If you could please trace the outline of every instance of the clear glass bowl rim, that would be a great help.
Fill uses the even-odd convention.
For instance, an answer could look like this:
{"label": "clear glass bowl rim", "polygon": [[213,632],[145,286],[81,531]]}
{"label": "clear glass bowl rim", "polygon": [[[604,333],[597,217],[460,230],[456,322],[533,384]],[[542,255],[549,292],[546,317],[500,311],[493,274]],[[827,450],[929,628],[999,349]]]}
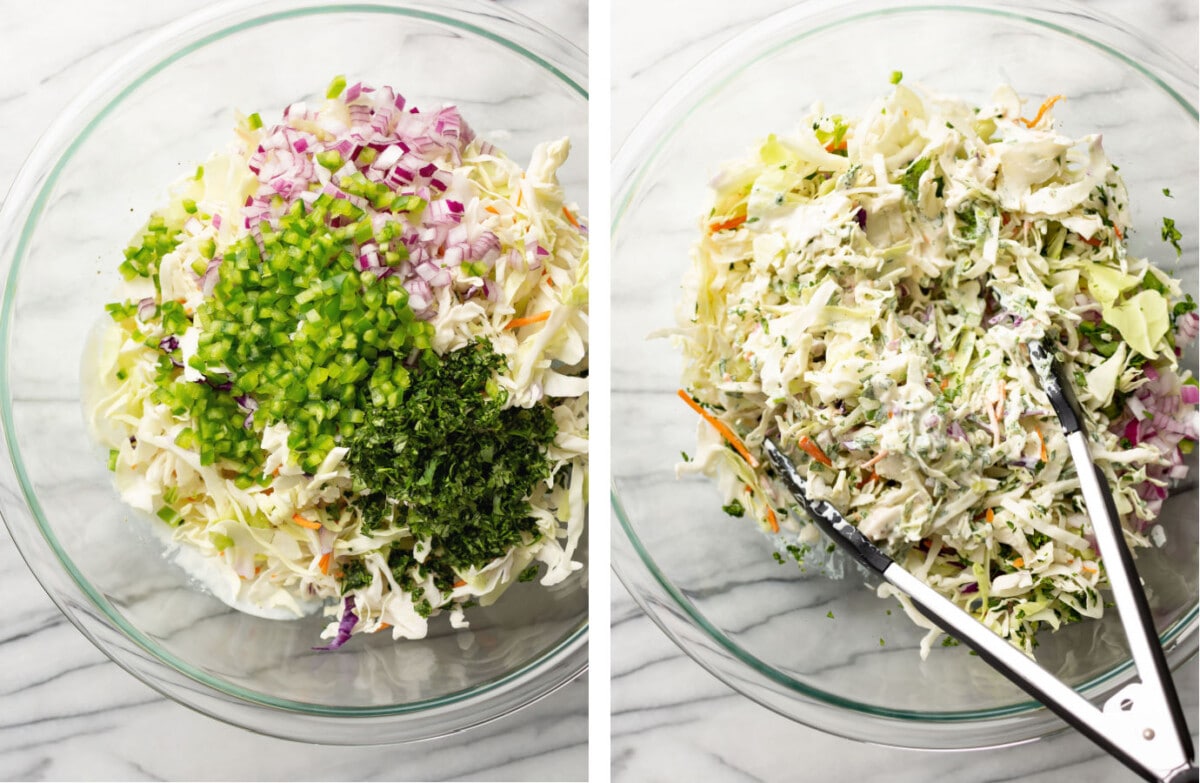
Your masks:
{"label": "clear glass bowl rim", "polygon": [[[31,514],[42,537],[24,536],[5,513],[5,521],[21,554],[43,588],[68,619],[110,659],[160,693],[204,713],[263,733],[284,734],[240,717],[235,703],[230,715],[191,699],[176,686],[100,641],[98,632],[66,606],[68,599],[84,598],[109,624],[161,664],[195,682],[249,705],[316,719],[373,718],[410,715],[452,707],[463,719],[437,733],[399,737],[400,741],[436,736],[493,720],[555,691],[587,670],[588,620],[536,658],[500,677],[443,696],[396,705],[364,707],[339,707],[280,699],[226,682],[164,651],[132,625],[79,573],[48,525],[26,471],[15,439],[8,357],[18,270],[49,194],[63,168],[96,126],[131,93],[166,67],[209,44],[250,28],[301,17],[340,14],[388,14],[450,27],[463,34],[496,43],[538,66],[587,102],[587,54],[554,32],[515,11],[480,0],[448,0],[435,4],[413,0],[378,0],[356,3],[319,2],[315,0],[229,0],[195,12],[161,28],[114,63],[79,94],[42,135],[19,172],[0,210],[0,236],[5,255],[0,259],[6,281],[0,311],[0,420],[9,459],[3,471],[12,470],[23,496],[14,502],[21,517]],[[72,596],[62,595],[34,566],[34,556],[25,547],[47,545],[71,579]],[[482,706],[495,691],[503,697],[491,710]],[[8,239],[19,224],[19,234],[11,253]],[[510,693],[515,687],[523,691],[514,701]],[[365,738],[356,742],[374,743],[381,740]]]}
{"label": "clear glass bowl rim", "polygon": [[[1112,18],[1076,4],[1059,0],[1029,0],[1001,5],[980,0],[965,0],[954,4],[922,2],[918,0],[877,0],[842,5],[834,0],[804,0],[791,8],[771,15],[736,36],[705,57],[663,94],[623,141],[614,161],[612,235],[615,243],[624,214],[641,185],[642,176],[690,116],[691,108],[707,101],[750,66],[780,50],[819,33],[867,19],[932,11],[996,16],[1025,23],[1070,36],[1116,58],[1149,79],[1195,119],[1200,118],[1198,107],[1183,95],[1184,88],[1196,93],[1196,73],[1173,53],[1166,52]],[[925,711],[885,708],[838,696],[792,678],[743,648],[712,623],[664,574],[642,542],[622,504],[614,482],[609,495],[617,526],[625,540],[613,546],[612,568],[638,605],[683,652],[732,688],[793,720],[808,722],[756,696],[723,671],[718,659],[705,649],[697,649],[671,627],[679,618],[658,613],[638,588],[632,568],[644,568],[674,605],[704,634],[758,676],[757,683],[775,682],[803,700],[857,713],[867,718],[945,726],[1040,714],[1054,729],[1054,719],[1039,702],[1030,700],[983,710]],[[1188,650],[1172,662],[1177,667],[1196,655],[1200,604],[1193,604],[1188,612],[1164,631],[1161,640],[1165,648]],[[1093,694],[1133,667],[1128,660],[1078,687],[1081,692]],[[1055,21],[1063,13],[1103,34],[1109,40],[1099,40]],[[627,542],[636,553],[638,562],[621,563],[615,553]],[[1135,48],[1155,61],[1154,68],[1131,56],[1125,50]],[[813,728],[831,730],[814,722]]]}

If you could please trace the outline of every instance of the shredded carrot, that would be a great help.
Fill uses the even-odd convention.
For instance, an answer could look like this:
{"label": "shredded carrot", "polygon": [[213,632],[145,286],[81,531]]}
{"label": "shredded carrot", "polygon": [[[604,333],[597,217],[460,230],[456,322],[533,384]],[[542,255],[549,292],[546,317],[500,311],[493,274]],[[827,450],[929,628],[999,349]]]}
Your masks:
{"label": "shredded carrot", "polygon": [[1034,429],[1040,443],[1040,457],[1043,462],[1048,461],[1047,451],[1044,438],[1039,428]]}
{"label": "shredded carrot", "polygon": [[1023,568],[1025,564],[1022,557],[1017,557],[1013,562],[1014,566],[1018,568]]}
{"label": "shredded carrot", "polygon": [[833,153],[837,151],[843,151],[847,149],[847,143],[845,139],[842,139],[835,147],[832,142],[828,145],[825,146],[825,150],[830,153]]}
{"label": "shredded carrot", "polygon": [[943,377],[940,383],[940,389],[944,391],[949,387],[950,381],[948,377]]}
{"label": "shredded carrot", "polygon": [[294,514],[292,520],[299,526],[314,530],[319,530],[323,527],[320,523],[309,520],[299,514]]}
{"label": "shredded carrot", "polygon": [[725,221],[709,225],[709,233],[711,234],[726,230],[734,229],[746,222],[746,215],[741,215]]}
{"label": "shredded carrot", "polygon": [[870,474],[859,481],[857,485],[857,489],[862,489],[867,484],[880,478],[876,470],[872,469]]}
{"label": "shredded carrot", "polygon": [[1121,230],[1118,226],[1114,225],[1113,227],[1116,235],[1119,240],[1123,240],[1123,235]]}
{"label": "shredded carrot", "polygon": [[320,569],[323,574],[328,574],[328,571],[331,558],[331,553],[327,552],[320,557],[319,564]]}
{"label": "shredded carrot", "polygon": [[545,311],[531,316],[513,319],[505,327],[505,329],[514,329],[523,327],[529,325],[546,321],[551,315],[551,311]]}
{"label": "shredded carrot", "polygon": [[1002,221],[1002,225],[1006,227],[1011,220],[1011,215],[1007,212],[1001,212]]}
{"label": "shredded carrot", "polygon": [[1080,236],[1081,241],[1093,247],[1099,247],[1103,242],[1098,238],[1085,238]]}
{"label": "shredded carrot", "polygon": [[280,473],[280,467],[276,467],[273,472],[273,476],[277,477]]}
{"label": "shredded carrot", "polygon": [[680,398],[719,432],[734,448],[752,468],[757,468],[759,464],[738,437],[724,424],[707,412],[682,389],[678,389],[677,393]]}
{"label": "shredded carrot", "polygon": [[1046,99],[1041,105],[1036,115],[1033,120],[1026,120],[1022,118],[1018,118],[1019,121],[1025,124],[1027,128],[1032,128],[1040,122],[1046,112],[1057,102],[1065,98],[1063,95],[1055,95]]}
{"label": "shredded carrot", "polygon": [[775,512],[769,506],[766,506],[767,517],[773,533],[778,533],[780,529]]}
{"label": "shredded carrot", "polygon": [[458,579],[453,585],[454,589],[455,588],[461,587],[466,585],[466,581],[461,579]]}
{"label": "shredded carrot", "polygon": [[391,627],[390,623],[382,622],[377,628],[372,631],[372,633],[376,633],[380,631],[385,630]]}
{"label": "shredded carrot", "polygon": [[985,514],[986,520],[989,524],[994,524],[995,520],[995,515],[993,509],[987,509]]}
{"label": "shredded carrot", "polygon": [[499,211],[492,205],[488,205],[484,207],[485,211],[489,212],[496,215],[499,215]]}
{"label": "shredded carrot", "polygon": [[577,220],[567,207],[563,205],[562,211],[569,223],[577,229],[581,228]]}
{"label": "shredded carrot", "polygon": [[888,411],[888,418],[890,419],[894,418],[894,412],[892,411]]}
{"label": "shredded carrot", "polygon": [[806,436],[802,436],[798,441],[798,445],[814,459],[820,463],[828,467],[832,467],[832,462],[825,454],[818,445]]}
{"label": "shredded carrot", "polygon": [[889,455],[887,449],[879,451],[881,452],[866,462],[861,466],[864,468],[868,468],[872,467],[884,459]]}
{"label": "shredded carrot", "polygon": [[1091,566],[1085,564],[1085,565],[1081,566],[1081,570],[1090,573],[1096,573],[1097,569]]}

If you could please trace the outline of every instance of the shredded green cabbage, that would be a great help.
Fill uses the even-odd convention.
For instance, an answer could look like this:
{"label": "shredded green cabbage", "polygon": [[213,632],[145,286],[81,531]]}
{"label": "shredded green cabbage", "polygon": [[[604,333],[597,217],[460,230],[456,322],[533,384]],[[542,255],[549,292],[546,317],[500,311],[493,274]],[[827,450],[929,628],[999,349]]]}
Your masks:
{"label": "shredded green cabbage", "polygon": [[[1021,101],[1011,88],[1001,86],[982,108],[898,84],[854,122],[816,108],[792,136],[769,136],[751,156],[726,166],[713,181],[713,206],[695,243],[674,339],[685,356],[684,389],[757,454],[765,437],[778,437],[806,473],[812,498],[828,500],[899,563],[1019,647],[1032,652],[1038,628],[1102,615],[1104,577],[1062,431],[1029,366],[1023,343],[1044,337],[1055,342],[1072,376],[1093,437],[1093,455],[1112,487],[1130,545],[1144,547],[1167,486],[1196,436],[1194,406],[1182,404],[1176,354],[1181,323],[1170,305],[1182,297],[1177,281],[1126,250],[1131,226],[1127,190],[1096,135],[1063,136],[1047,111],[1031,122],[1020,119]],[[764,530],[782,527],[780,548],[806,552],[819,534],[763,464],[753,467],[708,423],[698,421],[699,452],[678,469],[716,478],[726,507],[743,508]],[[899,597],[915,621],[928,629],[923,655],[941,633],[886,584],[878,592]],[[1159,407],[1153,438],[1140,412]]]}

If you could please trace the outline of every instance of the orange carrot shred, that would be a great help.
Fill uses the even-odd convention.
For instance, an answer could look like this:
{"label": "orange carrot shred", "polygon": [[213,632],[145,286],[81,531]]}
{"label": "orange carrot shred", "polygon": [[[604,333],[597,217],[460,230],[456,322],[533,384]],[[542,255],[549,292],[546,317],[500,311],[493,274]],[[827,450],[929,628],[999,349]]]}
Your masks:
{"label": "orange carrot shred", "polygon": [[987,522],[991,524],[995,522],[995,515],[993,509],[990,508],[986,510],[985,515]]}
{"label": "orange carrot shred", "polygon": [[1123,235],[1121,230],[1118,226],[1114,225],[1113,228],[1118,240],[1123,240]]}
{"label": "orange carrot shred", "polygon": [[802,436],[797,444],[814,459],[827,467],[832,467],[832,462],[825,454],[818,445],[806,436]]}
{"label": "orange carrot shred", "polygon": [[331,558],[331,553],[327,552],[320,557],[319,564],[320,569],[323,574],[328,574],[328,571]]}
{"label": "orange carrot shred", "polygon": [[567,207],[563,205],[562,211],[569,223],[577,229],[581,228],[577,220]]}
{"label": "orange carrot shred", "polygon": [[496,215],[499,215],[499,211],[492,205],[488,205],[484,207],[485,211],[489,212]]}
{"label": "orange carrot shred", "polygon": [[709,224],[709,233],[711,234],[726,230],[734,229],[745,223],[747,219],[746,215],[741,215],[722,222]]}
{"label": "orange carrot shred", "polygon": [[505,329],[514,329],[540,322],[546,321],[551,315],[551,311],[545,311],[535,315],[521,318],[514,319],[505,326]]}
{"label": "orange carrot shred", "polygon": [[707,412],[682,389],[678,389],[677,393],[680,398],[719,432],[734,448],[752,468],[757,468],[759,463],[750,453],[738,437],[724,424]]}
{"label": "orange carrot shred", "polygon": [[1022,118],[1017,119],[1026,125],[1026,127],[1031,128],[1038,124],[1046,112],[1057,102],[1065,98],[1063,95],[1055,95],[1046,99],[1041,105],[1036,115],[1033,120],[1026,120]]}
{"label": "orange carrot shred", "polygon": [[461,587],[466,585],[466,581],[461,579],[458,579],[453,585],[454,589],[455,588]]}
{"label": "orange carrot shred", "polygon": [[769,505],[766,507],[767,517],[773,533],[778,533],[780,529],[776,515]]}
{"label": "orange carrot shred", "polygon": [[1024,568],[1024,561],[1022,557],[1017,557],[1013,562],[1014,566],[1018,568]]}
{"label": "orange carrot shred", "polygon": [[298,525],[313,530],[319,530],[323,527],[320,523],[312,521],[298,514],[294,514],[292,520]]}
{"label": "orange carrot shred", "polygon": [[861,465],[864,468],[870,468],[877,464],[888,456],[888,451],[885,449],[880,451],[877,455]]}
{"label": "orange carrot shred", "polygon": [[1048,461],[1047,456],[1047,450],[1044,438],[1039,428],[1035,428],[1035,432],[1040,442],[1040,457],[1043,462]]}
{"label": "orange carrot shred", "polygon": [[944,391],[949,387],[950,381],[948,377],[942,377],[940,384],[940,389]]}
{"label": "orange carrot shred", "polygon": [[1085,238],[1080,236],[1081,241],[1093,247],[1098,247],[1102,244],[1102,240],[1098,238]]}

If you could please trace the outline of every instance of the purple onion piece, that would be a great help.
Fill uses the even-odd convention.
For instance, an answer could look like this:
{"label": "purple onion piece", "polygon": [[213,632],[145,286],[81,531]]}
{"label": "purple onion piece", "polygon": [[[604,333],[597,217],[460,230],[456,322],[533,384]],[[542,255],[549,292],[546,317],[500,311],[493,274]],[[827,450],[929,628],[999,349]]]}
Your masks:
{"label": "purple onion piece", "polygon": [[145,322],[154,316],[157,306],[153,297],[146,297],[139,301],[137,312],[138,319]]}

